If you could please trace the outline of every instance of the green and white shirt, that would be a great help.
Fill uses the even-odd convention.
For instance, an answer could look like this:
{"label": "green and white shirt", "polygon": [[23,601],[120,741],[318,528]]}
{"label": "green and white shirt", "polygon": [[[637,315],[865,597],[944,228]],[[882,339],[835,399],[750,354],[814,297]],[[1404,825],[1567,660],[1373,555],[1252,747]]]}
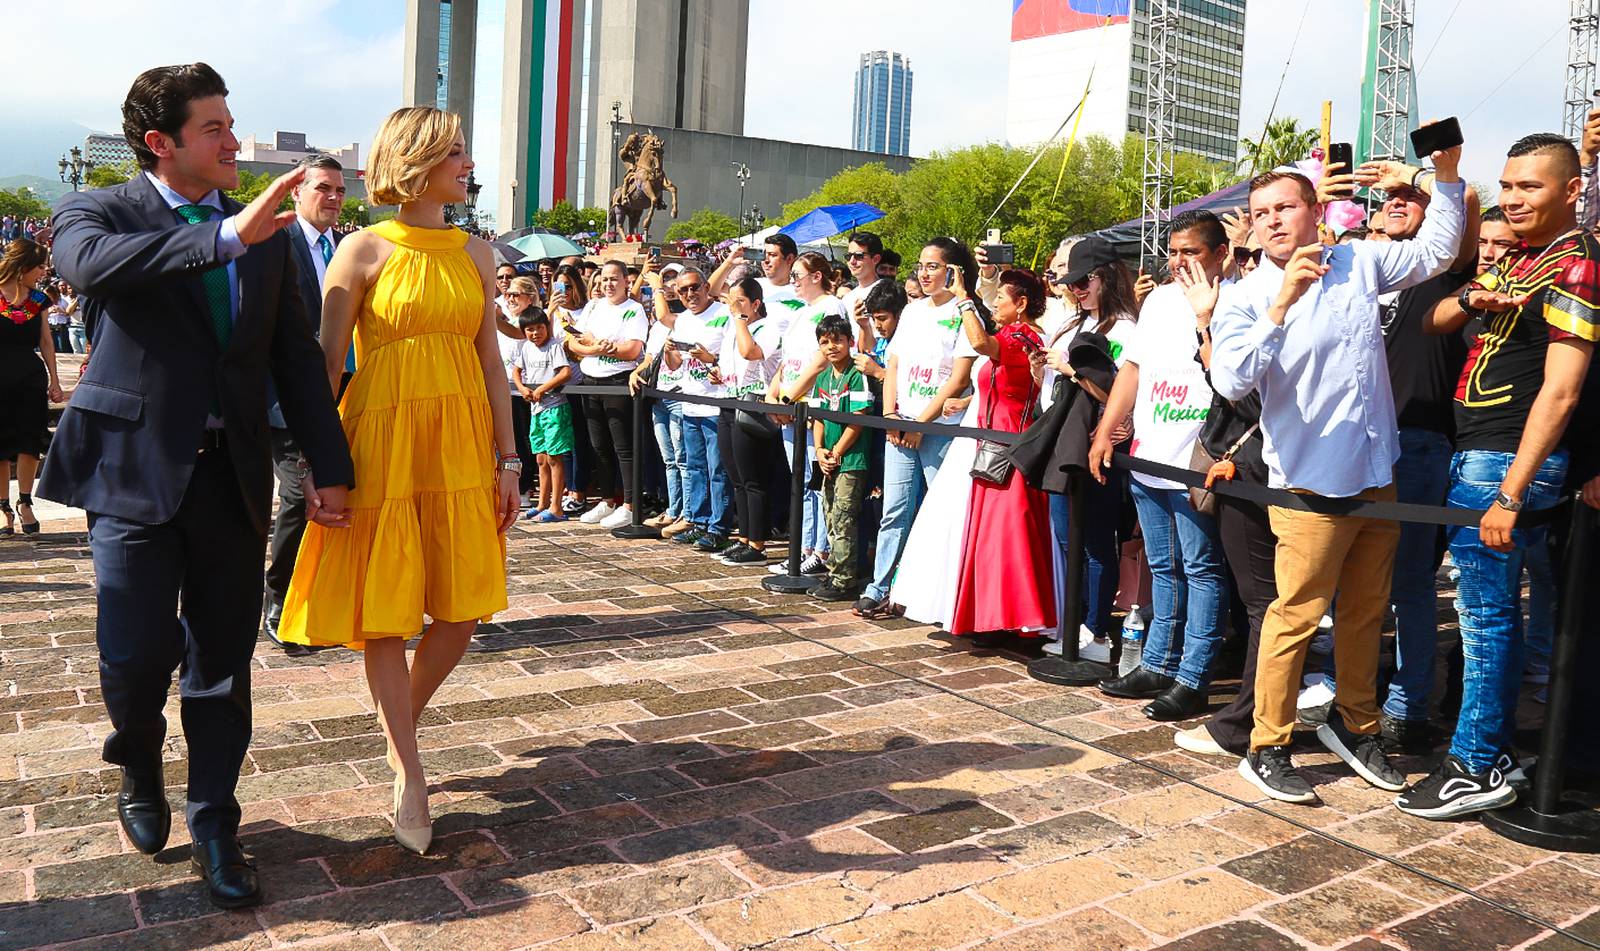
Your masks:
{"label": "green and white shirt", "polygon": [[[730,314],[724,304],[717,302],[698,314],[686,310],[678,314],[671,339],[689,344],[702,346],[712,354],[720,354],[725,337],[732,331]],[[679,371],[673,376],[677,387],[684,394],[712,397],[724,397],[725,387],[711,383],[710,372],[712,368],[684,352]],[[686,402],[681,404],[685,417],[705,418],[714,417],[719,413],[718,407]]]}
{"label": "green and white shirt", "polygon": [[[630,298],[617,305],[605,299],[592,300],[578,322],[578,329],[597,342],[609,340],[621,344],[631,341],[645,342],[649,334],[649,323],[642,304]],[[596,355],[582,357],[579,366],[586,378],[607,377],[630,372],[640,364],[640,359],[625,360],[614,356]]]}

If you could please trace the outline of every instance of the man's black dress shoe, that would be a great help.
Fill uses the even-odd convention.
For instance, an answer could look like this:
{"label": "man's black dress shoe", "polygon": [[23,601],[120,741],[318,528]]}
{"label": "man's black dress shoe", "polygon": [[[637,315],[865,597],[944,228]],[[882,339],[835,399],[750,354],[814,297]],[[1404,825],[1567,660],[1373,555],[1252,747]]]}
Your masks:
{"label": "man's black dress shoe", "polygon": [[247,860],[236,838],[230,836],[195,843],[193,847],[192,868],[206,883],[212,904],[223,909],[234,909],[258,905],[262,897],[257,874],[253,863]]}
{"label": "man's black dress shoe", "polygon": [[295,643],[286,643],[279,638],[279,627],[281,620],[281,615],[275,615],[269,611],[265,616],[263,624],[263,630],[269,640],[282,649],[286,656],[293,657],[309,656],[321,649]]}
{"label": "man's black dress shoe", "polygon": [[1207,695],[1205,691],[1190,688],[1180,683],[1175,682],[1141,710],[1148,719],[1163,722],[1178,721],[1197,716],[1205,712],[1207,708]]}
{"label": "man's black dress shoe", "polygon": [[1152,699],[1173,685],[1174,679],[1140,666],[1120,677],[1100,682],[1099,689],[1109,696],[1130,699]]}
{"label": "man's black dress shoe", "polygon": [[155,855],[165,847],[171,829],[171,809],[164,792],[161,766],[157,765],[153,771],[134,771],[124,767],[122,771],[122,784],[117,799],[117,811],[121,827],[137,850],[147,855]]}

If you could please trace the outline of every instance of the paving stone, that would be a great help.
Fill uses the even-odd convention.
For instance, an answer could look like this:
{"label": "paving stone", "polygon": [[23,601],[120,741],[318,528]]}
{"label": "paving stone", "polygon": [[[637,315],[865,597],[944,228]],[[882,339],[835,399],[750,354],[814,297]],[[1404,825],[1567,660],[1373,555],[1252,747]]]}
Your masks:
{"label": "paving stone", "polygon": [[1223,863],[1221,867],[1227,872],[1282,895],[1297,893],[1368,865],[1372,861],[1361,853],[1315,835],[1306,835],[1272,848]]}
{"label": "paving stone", "polygon": [[642,698],[639,705],[658,717],[672,717],[756,703],[758,698],[737,688],[727,687],[681,693],[676,693]]}
{"label": "paving stone", "polygon": [[0,951],[5,951],[74,940],[129,930],[136,926],[132,900],[126,895],[117,894],[55,901],[41,901],[0,907]]}
{"label": "paving stone", "polygon": [[691,917],[726,946],[741,948],[763,945],[791,935],[855,919],[867,913],[869,902],[837,881],[825,881],[775,889],[694,912]]}
{"label": "paving stone", "polygon": [[1500,901],[1515,909],[1555,922],[1564,921],[1600,905],[1600,878],[1578,869],[1568,862],[1554,860],[1514,874],[1480,890],[1484,897]]}
{"label": "paving stone", "polygon": [[469,914],[418,921],[406,921],[384,928],[382,933],[386,942],[395,949],[426,951],[451,947],[478,950],[511,949],[580,933],[588,928],[587,922],[558,897],[546,896],[525,901],[475,910]]}
{"label": "paving stone", "polygon": [[731,898],[749,891],[750,885],[715,862],[699,862],[617,879],[572,891],[569,896],[596,922],[605,925],[642,918],[650,918]]}
{"label": "paving stone", "polygon": [[[183,951],[203,947],[211,951],[257,951],[271,946],[270,934],[248,913],[218,914],[215,908],[209,908],[209,914],[204,918],[142,928],[138,930],[89,939],[62,946],[62,951]],[[351,942],[350,948],[362,947],[358,942]]]}
{"label": "paving stone", "polygon": [[619,803],[550,818],[507,825],[495,831],[495,840],[513,856],[559,852],[592,842],[605,841],[660,828],[658,824],[633,804]]}
{"label": "paving stone", "polygon": [[704,743],[691,741],[636,743],[618,741],[615,745],[580,753],[578,759],[598,775],[609,775],[660,766],[665,766],[718,757],[719,753]]}
{"label": "paving stone", "polygon": [[1079,856],[1012,873],[989,882],[978,889],[979,893],[1005,911],[1021,919],[1036,919],[1050,917],[1077,907],[1098,902],[1106,898],[1128,892],[1143,884],[1141,879],[1096,856]]}
{"label": "paving stone", "polygon": [[1031,866],[1061,858],[1083,854],[1120,840],[1137,838],[1137,833],[1092,812],[1079,811],[985,836],[979,841],[983,846],[1020,865]]}
{"label": "paving stone", "polygon": [[721,710],[703,712],[660,719],[620,724],[617,728],[634,739],[643,742],[650,742],[698,735],[748,725],[747,720]]}
{"label": "paving stone", "polygon": [[695,784],[678,772],[666,767],[594,778],[572,780],[548,784],[542,788],[548,796],[568,811],[576,811],[610,803],[650,799],[696,788]]}
{"label": "paving stone", "polygon": [[312,765],[334,764],[385,756],[387,745],[382,735],[372,734],[339,739],[252,751],[251,757],[262,771],[272,771]]}
{"label": "paving stone", "polygon": [[[177,883],[140,889],[135,894],[141,918],[146,925],[215,917],[216,909],[203,882],[189,869],[188,856],[186,852],[172,857],[176,860],[173,875],[182,872]],[[315,859],[297,862],[257,865],[265,900],[270,903],[288,901],[329,893],[335,890],[335,886]]]}
{"label": "paving stone", "polygon": [[834,691],[851,689],[852,683],[831,674],[820,674],[811,676],[782,679],[745,685],[743,689],[760,697],[765,700],[777,700],[815,694],[826,694]]}
{"label": "paving stone", "polygon": [[326,859],[328,870],[341,888],[356,888],[392,881],[505,862],[506,857],[494,843],[479,832],[466,832],[435,838],[426,855],[420,856],[395,844],[387,844],[374,849],[331,856]]}
{"label": "paving stone", "polygon": [[674,696],[675,691],[656,680],[642,680],[625,683],[576,688],[560,691],[555,695],[569,705],[577,707],[620,700],[643,700]]}
{"label": "paving stone", "polygon": [[754,752],[685,764],[678,770],[704,786],[712,786],[771,776],[803,769],[817,765],[816,761],[802,753],[788,750],[761,750]]}
{"label": "paving stone", "polygon": [[823,939],[858,951],[893,951],[914,946],[928,949],[951,948],[978,940],[1010,923],[1007,919],[966,895],[944,895],[928,902],[898,908],[888,912],[858,919],[822,932]]}
{"label": "paving stone", "polygon": [[1514,947],[1542,933],[1544,929],[1526,920],[1471,898],[1463,898],[1391,927],[1379,936],[1395,940],[1411,951],[1454,951],[1461,948],[1486,949],[1501,949]]}
{"label": "paving stone", "polygon": [[736,816],[720,818],[624,839],[615,846],[620,855],[637,864],[655,863],[670,859],[688,859],[732,848],[747,849],[751,847],[770,844],[778,840],[777,834],[747,817]]}
{"label": "paving stone", "polygon": [[81,863],[85,860],[115,854],[121,850],[121,842],[115,827],[110,825],[97,826],[38,833],[33,835],[8,837],[0,841],[0,871],[60,863]]}
{"label": "paving stone", "polygon": [[1270,893],[1244,880],[1220,871],[1199,871],[1168,879],[1156,885],[1108,902],[1107,907],[1154,933],[1167,936],[1175,936],[1192,929],[1226,920],[1270,897]]}
{"label": "paving stone", "polygon": [[[1117,951],[1148,948],[1148,939],[1144,933],[1124,919],[1098,908],[1091,908],[1047,923],[1026,928],[976,946],[983,951]],[[1255,951],[1251,945],[1236,945],[1229,948],[1250,948]]]}
{"label": "paving stone", "polygon": [[[787,720],[704,735],[703,740],[731,752],[745,752],[751,750],[767,750],[795,745],[811,739],[826,736],[828,731],[812,723],[802,720]],[[759,709],[763,704],[757,704],[749,709]]]}
{"label": "paving stone", "polygon": [[455,914],[464,910],[462,903],[440,878],[430,877],[396,882],[365,888],[340,891],[329,895],[266,905],[257,913],[276,941],[291,942],[380,927],[392,921],[423,921]]}
{"label": "paving stone", "polygon": [[902,851],[909,853],[978,835],[991,830],[1002,829],[1015,825],[1013,820],[980,803],[969,801],[958,801],[926,812],[880,820],[863,825],[863,830]]}
{"label": "paving stone", "polygon": [[841,794],[837,796],[769,809],[755,813],[755,817],[763,823],[791,836],[801,837],[825,830],[837,825],[854,825],[891,815],[903,814],[908,811],[906,806],[876,791],[859,791]]}
{"label": "paving stone", "polygon": [[713,947],[683,919],[670,917],[616,926],[602,931],[591,931],[557,941],[543,947],[540,951],[699,951]]}
{"label": "paving stone", "polygon": [[1159,951],[1231,951],[1248,948],[1252,951],[1299,951],[1304,945],[1259,922],[1244,920],[1213,927],[1161,946]]}
{"label": "paving stone", "polygon": [[1265,908],[1260,913],[1264,919],[1315,944],[1336,944],[1352,935],[1378,930],[1387,924],[1421,909],[1421,904],[1393,892],[1353,879],[1347,878]]}
{"label": "paving stone", "polygon": [[592,844],[553,853],[530,855],[505,863],[466,870],[449,876],[456,887],[476,905],[492,905],[551,892],[566,890],[628,874],[633,868],[604,845]]}
{"label": "paving stone", "polygon": [[1206,826],[1196,824],[1181,827],[1138,839],[1107,851],[1103,857],[1147,880],[1157,880],[1192,869],[1207,867],[1254,851],[1257,846]]}
{"label": "paving stone", "polygon": [[761,779],[742,783],[678,793],[640,802],[641,807],[667,826],[682,825],[720,816],[747,813],[790,802],[792,798]]}
{"label": "paving stone", "polygon": [[911,856],[901,856],[863,868],[853,869],[844,877],[851,885],[871,893],[875,902],[882,906],[896,907],[959,891],[1005,874],[1014,868],[986,850],[973,845],[959,845]]}

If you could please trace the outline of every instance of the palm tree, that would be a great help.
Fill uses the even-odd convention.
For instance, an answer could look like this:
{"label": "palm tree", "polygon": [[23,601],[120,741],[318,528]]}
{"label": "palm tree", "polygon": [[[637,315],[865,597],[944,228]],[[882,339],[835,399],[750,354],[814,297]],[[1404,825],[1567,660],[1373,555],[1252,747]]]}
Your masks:
{"label": "palm tree", "polygon": [[1317,129],[1300,129],[1296,119],[1286,117],[1269,121],[1259,140],[1241,139],[1240,167],[1251,175],[1295,162],[1308,157],[1311,149],[1321,138]]}

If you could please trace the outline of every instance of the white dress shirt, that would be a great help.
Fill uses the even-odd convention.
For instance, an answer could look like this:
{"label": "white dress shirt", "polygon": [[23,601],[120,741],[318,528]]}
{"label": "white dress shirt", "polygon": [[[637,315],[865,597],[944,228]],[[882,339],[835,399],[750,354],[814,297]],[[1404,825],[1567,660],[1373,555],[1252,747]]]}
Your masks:
{"label": "white dress shirt", "polygon": [[331,228],[327,231],[319,231],[310,223],[297,215],[296,222],[306,239],[315,271],[319,288],[325,288],[327,263],[324,259],[318,242],[325,237],[331,247],[333,243]]}
{"label": "white dress shirt", "polygon": [[1323,249],[1322,261],[1330,268],[1288,311],[1280,327],[1267,316],[1282,286],[1284,271],[1268,258],[1242,280],[1222,290],[1211,328],[1213,344],[1211,375],[1213,386],[1225,399],[1236,400],[1258,389],[1262,400],[1263,454],[1272,488],[1297,488],[1328,497],[1348,497],[1392,483],[1399,445],[1394,402],[1380,320],[1379,295],[1419,284],[1444,271],[1457,255],[1463,230],[1465,183],[1436,183],[1424,222],[1415,239],[1392,242],[1357,241]]}
{"label": "white dress shirt", "polygon": [[[217,239],[216,249],[219,257],[225,260],[229,279],[231,313],[233,320],[237,321],[239,309],[239,292],[237,271],[234,261],[245,253],[246,247],[238,235],[235,218],[230,216],[223,219]],[[173,211],[176,222],[188,223],[175,213],[177,208],[191,204],[205,205],[221,212],[225,211],[219,192],[214,189],[198,202],[191,202],[173,190],[151,173],[145,172],[146,176]]]}

